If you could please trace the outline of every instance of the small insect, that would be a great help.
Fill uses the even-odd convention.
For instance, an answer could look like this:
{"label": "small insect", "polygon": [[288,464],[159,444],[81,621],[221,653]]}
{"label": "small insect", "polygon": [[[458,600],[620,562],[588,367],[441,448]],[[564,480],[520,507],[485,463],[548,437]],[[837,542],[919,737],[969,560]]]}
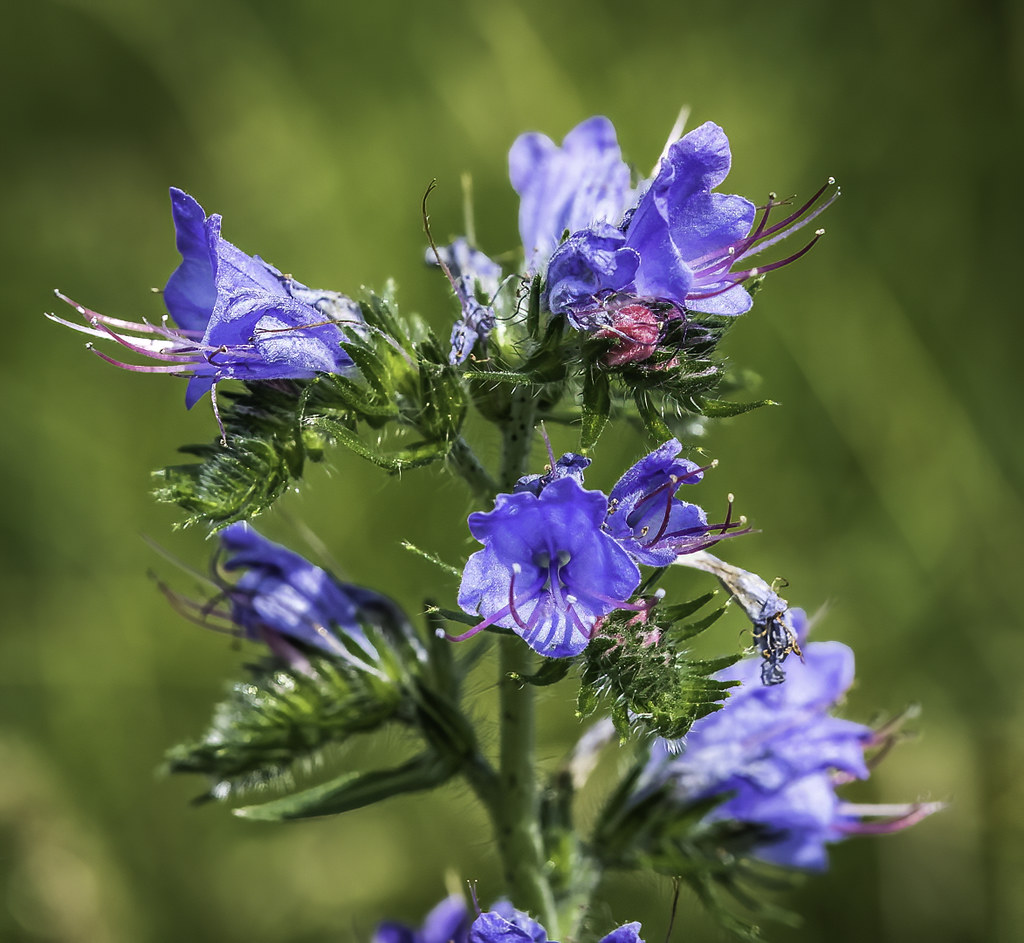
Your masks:
{"label": "small insect", "polygon": [[713,574],[738,603],[751,622],[754,645],[764,660],[761,669],[761,680],[764,685],[776,685],[786,681],[782,666],[789,655],[795,654],[802,659],[802,653],[788,602],[777,594],[774,587],[755,574],[724,562],[706,551],[702,550],[694,553],[680,555],[674,562]]}
{"label": "small insect", "polygon": [[797,636],[790,622],[788,604],[772,591],[764,603],[759,617],[752,620],[752,633],[755,646],[764,660],[761,670],[761,680],[764,685],[773,685],[781,683],[786,679],[781,666],[790,654],[802,655]]}

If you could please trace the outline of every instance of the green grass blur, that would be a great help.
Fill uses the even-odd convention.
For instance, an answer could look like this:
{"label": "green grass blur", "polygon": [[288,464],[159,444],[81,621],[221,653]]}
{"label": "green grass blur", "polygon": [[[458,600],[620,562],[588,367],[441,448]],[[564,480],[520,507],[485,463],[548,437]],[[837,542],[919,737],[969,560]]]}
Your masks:
{"label": "green grass blur", "polygon": [[[715,426],[705,445],[721,464],[701,488],[710,507],[732,490],[761,533],[730,544],[731,560],[788,582],[791,602],[831,610],[819,633],[856,648],[860,676],[847,714],[862,719],[921,703],[920,738],[899,748],[856,795],[873,800],[949,799],[950,809],[906,834],[836,848],[831,871],[788,897],[805,926],[768,930],[774,941],[1016,941],[1024,938],[1024,655],[1020,625],[1022,502],[1020,238],[1024,15],[1010,0],[714,3],[589,0],[336,4],[261,0],[13,0],[0,30],[2,260],[6,274],[0,400],[4,405],[0,666],[0,940],[72,943],[364,941],[380,916],[415,919],[442,895],[445,872],[478,879],[486,901],[496,874],[483,821],[463,788],[397,801],[334,820],[280,828],[243,823],[221,808],[188,806],[200,784],[155,777],[163,748],[199,731],[222,687],[246,659],[224,639],[181,622],[146,573],[176,574],[143,540],[144,535],[201,569],[210,549],[199,532],[171,532],[177,514],[149,499],[149,470],[175,461],[174,448],[215,434],[207,405],[185,413],[181,380],[122,374],[85,353],[78,338],[43,320],[56,286],[107,315],[159,315],[159,286],[176,263],[165,190],[178,184],[225,218],[226,237],[313,285],[351,291],[396,276],[405,305],[446,323],[446,283],[422,266],[421,194],[434,176],[433,225],[439,239],[461,231],[460,172],[473,174],[479,244],[494,254],[516,246],[516,202],[505,176],[505,151],[518,132],[538,128],[557,138],[589,114],[609,114],[630,159],[652,165],[681,104],[727,128],[735,160],[726,192],[809,194],[831,173],[845,191],[825,221],[829,235],[801,263],[771,277],[753,312],[729,338],[730,355],[762,376],[759,392],[784,404]],[[337,453],[260,525],[299,550],[320,539],[348,578],[392,590],[410,607],[435,590],[435,572],[397,547],[401,536],[455,560],[467,550],[465,492],[430,469],[392,482],[358,459]],[[645,921],[647,941],[663,940],[671,902],[667,884],[628,879],[608,889],[610,919]],[[639,440],[601,443],[593,483],[606,485],[640,450]],[[721,936],[685,896],[674,939],[714,940]],[[544,757],[557,758],[577,730],[569,705],[541,735]],[[737,645],[740,624],[716,626],[718,648]]]}

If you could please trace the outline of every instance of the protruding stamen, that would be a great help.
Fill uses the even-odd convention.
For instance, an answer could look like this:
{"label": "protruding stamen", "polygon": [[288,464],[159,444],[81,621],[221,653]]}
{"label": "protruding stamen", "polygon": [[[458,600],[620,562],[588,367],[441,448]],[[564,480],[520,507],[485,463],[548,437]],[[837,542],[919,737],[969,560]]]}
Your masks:
{"label": "protruding stamen", "polygon": [[908,804],[864,804],[840,803],[838,810],[841,816],[855,817],[870,816],[886,816],[878,821],[862,821],[848,822],[838,821],[834,824],[837,829],[848,834],[862,835],[883,834],[901,830],[915,824],[928,816],[945,808],[945,802],[920,802]]}
{"label": "protruding stamen", "polygon": [[131,372],[168,374],[184,376],[188,375],[188,363],[182,363],[160,366],[154,365],[150,366],[129,364],[118,360],[97,349],[90,343],[87,348],[94,354],[110,364]]}

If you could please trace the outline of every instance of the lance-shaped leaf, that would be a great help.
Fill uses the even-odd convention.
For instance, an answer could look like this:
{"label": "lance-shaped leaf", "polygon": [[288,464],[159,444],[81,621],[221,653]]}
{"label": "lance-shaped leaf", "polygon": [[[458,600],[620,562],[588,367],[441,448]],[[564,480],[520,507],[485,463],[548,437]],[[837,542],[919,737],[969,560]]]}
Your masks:
{"label": "lance-shaped leaf", "polygon": [[325,434],[338,441],[363,458],[392,474],[398,474],[405,470],[430,464],[444,458],[450,450],[450,443],[443,441],[420,441],[414,442],[403,448],[385,452],[368,445],[354,432],[341,423],[324,416],[309,416],[304,419],[304,423],[310,428]]}
{"label": "lance-shaped leaf", "polygon": [[317,443],[304,441],[298,421],[299,402],[308,384],[304,382],[288,382],[276,387],[261,383],[242,394],[221,394],[226,407],[221,410],[227,439],[204,445],[184,446],[181,451],[199,458],[198,462],[167,467],[154,473],[156,484],[154,493],[158,500],[179,505],[188,515],[185,526],[201,522],[218,526],[257,515],[272,505],[292,480],[301,476],[306,457],[317,461],[321,454]]}
{"label": "lance-shaped leaf", "polygon": [[345,662],[320,657],[311,661],[312,675],[267,665],[256,673],[252,680],[232,685],[228,697],[215,708],[210,728],[198,740],[175,747],[167,755],[167,771],[205,774],[213,783],[205,798],[226,798],[237,791],[286,776],[297,761],[316,757],[325,747],[342,742],[357,733],[376,729],[391,720],[412,720],[412,704],[398,681],[402,671],[390,649],[379,639],[380,662],[370,670],[360,670]]}
{"label": "lance-shaped leaf", "polygon": [[347,774],[317,786],[266,803],[234,809],[234,814],[252,821],[269,821],[276,822],[337,814],[353,810],[401,794],[422,791],[440,786],[458,772],[459,764],[452,759],[430,752],[426,752],[399,766],[385,770]]}
{"label": "lance-shaped leaf", "polygon": [[730,418],[766,406],[772,406],[779,405],[774,400],[766,399],[742,403],[702,396],[693,399],[697,409],[702,415],[712,418]]}
{"label": "lance-shaped leaf", "polygon": [[580,450],[584,455],[595,445],[609,418],[611,403],[609,380],[607,372],[594,369],[585,372],[582,396],[582,419],[580,439]]}

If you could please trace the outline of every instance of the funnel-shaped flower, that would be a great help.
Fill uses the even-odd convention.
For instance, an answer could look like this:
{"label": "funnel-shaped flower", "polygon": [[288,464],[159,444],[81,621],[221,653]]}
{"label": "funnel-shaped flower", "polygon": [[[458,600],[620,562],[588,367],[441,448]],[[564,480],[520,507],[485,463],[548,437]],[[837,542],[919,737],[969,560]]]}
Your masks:
{"label": "funnel-shaped flower", "polygon": [[[497,901],[490,910],[481,912],[470,922],[468,909],[460,896],[450,896],[435,907],[425,919],[422,927],[418,930],[395,922],[386,922],[378,925],[371,943],[548,943],[548,932],[540,923],[505,900]],[[620,926],[602,938],[598,943],[644,943],[639,935],[640,923],[631,923]]]}
{"label": "funnel-shaped flower", "polygon": [[339,293],[308,288],[256,257],[246,254],[220,236],[221,219],[217,214],[207,218],[201,206],[183,190],[171,189],[172,214],[182,262],[171,276],[164,291],[165,305],[177,326],[124,321],[104,316],[71,302],[89,326],[78,326],[58,318],[53,319],[92,336],[116,341],[129,351],[159,362],[155,365],[128,364],[98,352],[107,361],[134,372],[164,373],[190,377],[185,403],[189,408],[222,379],[259,380],[311,378],[318,373],[348,373],[354,369],[352,360],[339,345],[347,339],[342,327],[358,330],[363,321],[357,304]]}
{"label": "funnel-shaped flower", "polygon": [[709,525],[706,514],[701,507],[678,499],[675,495],[682,485],[699,483],[706,469],[689,460],[678,457],[683,445],[676,439],[671,439],[636,463],[620,479],[609,494],[609,511],[604,530],[617,540],[639,563],[652,566],[667,566],[681,555],[694,553],[714,544],[728,535],[735,535],[745,521],[732,522],[731,515],[722,523]]}
{"label": "funnel-shaped flower", "polygon": [[219,537],[224,554],[223,570],[241,572],[236,582],[224,585],[224,593],[231,606],[230,619],[250,638],[264,641],[276,652],[281,653],[283,640],[287,640],[287,649],[295,642],[333,655],[344,655],[346,650],[338,640],[339,633],[354,641],[373,660],[378,654],[364,633],[363,624],[396,624],[404,622],[405,616],[392,600],[370,589],[342,583],[298,554],[265,538],[246,523],[235,523],[221,531]]}
{"label": "funnel-shaped flower", "polygon": [[469,515],[470,532],[485,547],[468,558],[457,601],[466,612],[480,615],[484,620],[461,639],[493,624],[514,630],[538,653],[551,657],[568,657],[580,653],[589,642],[597,619],[618,608],[629,607],[628,599],[639,583],[640,573],[628,555],[601,527],[607,511],[607,498],[600,491],[586,491],[572,474],[551,481],[537,493],[498,494],[493,511]]}
{"label": "funnel-shaped flower", "polygon": [[[426,255],[427,263],[441,266],[450,282],[462,309],[462,317],[453,325],[450,341],[449,363],[454,366],[464,363],[469,357],[478,341],[485,341],[495,326],[495,312],[491,304],[500,284],[501,267],[482,252],[472,247],[465,238],[459,238],[447,247],[435,248],[432,244]],[[478,290],[488,299],[488,304],[481,303],[477,297]]]}
{"label": "funnel-shaped flower", "polygon": [[[469,943],[548,943],[547,929],[527,915],[504,902],[500,902],[490,911],[480,913],[470,928]],[[602,938],[598,943],[644,943],[639,934],[641,924],[637,923],[628,923],[617,928]]]}

